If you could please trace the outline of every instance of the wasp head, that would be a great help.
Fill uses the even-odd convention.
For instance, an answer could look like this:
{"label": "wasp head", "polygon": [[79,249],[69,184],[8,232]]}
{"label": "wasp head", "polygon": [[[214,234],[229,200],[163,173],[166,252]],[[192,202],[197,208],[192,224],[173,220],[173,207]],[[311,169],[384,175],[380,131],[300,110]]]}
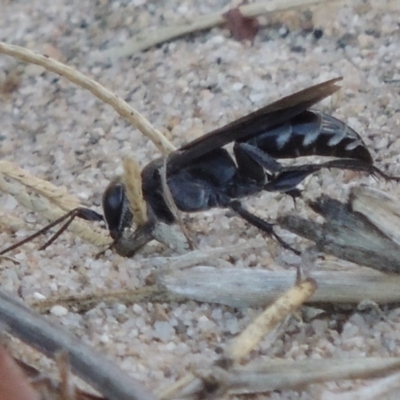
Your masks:
{"label": "wasp head", "polygon": [[129,207],[129,202],[126,196],[125,187],[123,183],[118,179],[111,182],[106,189],[103,195],[103,199],[102,200],[104,215],[111,237],[115,240],[120,238],[124,229],[131,226],[133,217]]}

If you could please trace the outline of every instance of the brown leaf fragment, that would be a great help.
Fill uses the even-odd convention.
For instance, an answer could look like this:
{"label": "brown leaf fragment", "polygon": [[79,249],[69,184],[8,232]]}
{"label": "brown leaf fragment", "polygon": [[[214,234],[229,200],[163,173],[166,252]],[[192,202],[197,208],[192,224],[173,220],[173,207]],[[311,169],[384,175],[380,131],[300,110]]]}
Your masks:
{"label": "brown leaf fragment", "polygon": [[14,68],[14,69],[11,70],[6,72],[4,79],[1,80],[0,85],[0,91],[3,95],[8,96],[12,94],[14,92],[18,90],[21,84],[21,76],[18,70]]}
{"label": "brown leaf fragment", "polygon": [[239,41],[250,40],[252,43],[258,31],[258,22],[256,18],[251,18],[243,16],[238,6],[223,14],[223,16],[226,20],[225,25],[232,35],[235,40]]}
{"label": "brown leaf fragment", "polygon": [[5,400],[38,400],[39,396],[31,386],[21,370],[12,358],[3,347],[0,347],[0,399]]}

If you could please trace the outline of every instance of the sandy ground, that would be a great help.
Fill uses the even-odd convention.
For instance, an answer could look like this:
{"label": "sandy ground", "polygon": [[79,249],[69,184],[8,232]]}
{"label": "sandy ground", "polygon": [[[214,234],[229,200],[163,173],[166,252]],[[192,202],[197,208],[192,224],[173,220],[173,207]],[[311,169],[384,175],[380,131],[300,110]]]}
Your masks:
{"label": "sandy ground", "polygon": [[[400,89],[392,80],[400,79],[400,11],[394,3],[350,1],[345,5],[318,7],[311,11],[292,11],[260,20],[264,25],[252,45],[237,43],[225,29],[217,28],[167,43],[131,57],[110,61],[100,57],[103,50],[120,45],[142,29],[154,29],[164,23],[219,10],[226,4],[222,1],[99,1],[85,2],[73,0],[0,1],[0,40],[47,54],[76,68],[94,78],[126,100],[141,112],[177,146],[294,91],[333,77],[345,76],[340,96],[323,102],[321,108],[346,121],[363,136],[379,166],[399,175]],[[65,188],[86,204],[99,210],[102,192],[111,178],[120,173],[122,156],[132,154],[142,166],[157,155],[154,145],[126,123],[111,109],[83,90],[38,67],[23,64],[0,55],[0,78],[3,82],[13,73],[18,83],[16,88],[4,88],[0,94],[0,153],[2,159],[13,161],[33,174]],[[202,366],[218,357],[219,348],[248,324],[258,311],[189,302],[183,305],[173,304],[99,305],[85,314],[71,313],[49,316],[115,360],[127,371],[152,389],[166,387],[194,367]],[[99,249],[66,234],[46,251],[37,252],[38,242],[29,244],[13,253],[20,265],[2,259],[0,269],[0,286],[29,300],[40,294],[46,296],[142,286],[152,269],[144,259],[163,252],[161,248],[128,260],[110,252],[98,261],[94,258]],[[296,321],[271,345],[265,341],[251,357],[261,359],[280,357],[288,359],[400,355],[400,309],[383,310],[381,314],[355,311],[346,315],[326,315],[310,323]],[[188,218],[188,225],[200,248],[224,246],[260,236],[259,232],[220,209]],[[316,196],[323,192],[344,200],[350,185],[366,183],[395,194],[400,188],[357,173],[325,171],[307,182],[306,193]],[[283,269],[297,261],[268,238],[265,249],[245,253],[231,262],[240,267]],[[294,212],[305,215],[309,212],[302,201],[294,211],[291,199],[266,194],[246,202],[271,221],[279,213]],[[1,242],[6,245],[34,230],[42,220],[16,204],[9,194],[0,196],[0,204],[4,211],[25,219],[28,229],[14,233],[6,229],[1,234]],[[337,392],[353,389],[363,383],[340,382],[310,387],[298,392],[271,393],[258,398],[317,398],[325,389]],[[300,247],[302,240],[282,231],[281,235]],[[25,355],[46,368],[47,360],[35,361],[33,353]],[[312,28],[322,29],[323,36],[317,40]],[[320,260],[317,268],[324,268],[324,262]]]}

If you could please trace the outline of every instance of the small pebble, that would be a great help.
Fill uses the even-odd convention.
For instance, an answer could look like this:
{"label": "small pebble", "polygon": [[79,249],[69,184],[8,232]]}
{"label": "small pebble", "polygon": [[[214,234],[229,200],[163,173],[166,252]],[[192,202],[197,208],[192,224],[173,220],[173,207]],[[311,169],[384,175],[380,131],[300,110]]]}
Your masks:
{"label": "small pebble", "polygon": [[68,309],[60,305],[56,305],[51,308],[50,313],[58,317],[61,317],[67,315],[69,311],[68,310]]}

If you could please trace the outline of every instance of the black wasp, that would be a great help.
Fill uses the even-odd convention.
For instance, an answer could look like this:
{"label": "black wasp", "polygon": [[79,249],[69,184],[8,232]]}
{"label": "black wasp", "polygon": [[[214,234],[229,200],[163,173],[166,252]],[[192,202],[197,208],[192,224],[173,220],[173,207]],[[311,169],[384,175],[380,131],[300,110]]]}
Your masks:
{"label": "black wasp", "polygon": [[[170,154],[166,166],[167,184],[178,209],[185,212],[197,212],[217,207],[230,209],[251,224],[275,238],[284,247],[298,253],[274,232],[273,225],[246,210],[240,200],[263,191],[283,192],[294,197],[301,195],[296,186],[309,175],[324,168],[336,168],[362,170],[372,174],[379,174],[387,179],[398,179],[387,175],[375,167],[370,153],[359,134],[343,122],[327,114],[309,108],[340,89],[335,83],[343,78],[336,78],[308,88],[286,97],[205,135],[187,144]],[[149,222],[138,229],[132,239],[135,243],[121,245],[124,230],[131,226],[133,218],[122,180],[114,180],[105,191],[103,198],[104,217],[117,252],[128,257],[152,239],[151,230],[157,220],[169,224],[176,222],[174,214],[165,200],[160,171],[165,159],[159,158],[148,164],[141,172],[143,196],[146,202]],[[290,167],[281,165],[276,159],[296,158],[311,155],[335,157],[334,159],[320,164],[304,164]],[[87,208],[79,208],[37,232],[34,237],[65,219],[69,218],[68,225],[75,216],[89,220],[103,220],[103,216]],[[233,143],[234,159],[223,146]],[[65,225],[45,246],[49,245],[66,227]],[[4,250],[0,254],[19,246],[21,242]],[[33,238],[29,236],[23,243]]]}

